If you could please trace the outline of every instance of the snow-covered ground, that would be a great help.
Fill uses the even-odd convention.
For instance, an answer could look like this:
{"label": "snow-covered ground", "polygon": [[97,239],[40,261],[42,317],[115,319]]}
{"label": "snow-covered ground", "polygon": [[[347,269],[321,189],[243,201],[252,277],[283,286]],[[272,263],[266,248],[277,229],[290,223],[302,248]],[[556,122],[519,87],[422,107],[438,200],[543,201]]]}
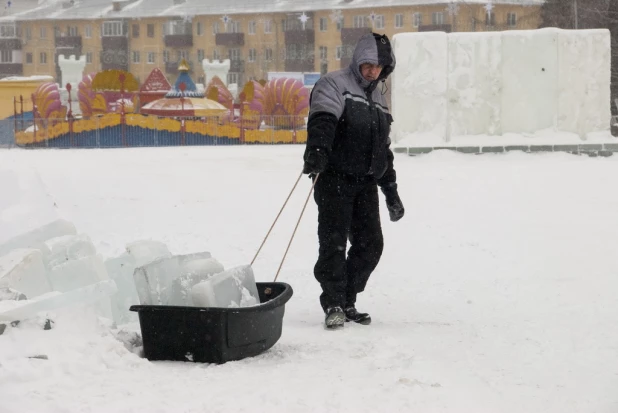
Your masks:
{"label": "snow-covered ground", "polygon": [[[422,157],[395,156],[406,217],[393,224],[382,207],[386,246],[382,260],[357,306],[372,313],[372,326],[346,325],[343,331],[325,331],[318,301],[319,287],[311,272],[317,255],[316,208],[311,200],[278,280],[290,283],[295,292],[285,311],[283,336],[272,349],[257,357],[220,365],[148,361],[127,350],[105,325],[92,323],[79,312],[57,314],[54,330],[44,331],[26,326],[9,329],[0,338],[0,412],[395,412],[618,412],[618,223],[617,158],[592,158],[561,154],[509,154],[472,156],[441,150]],[[249,263],[301,169],[302,146],[219,147],[41,151],[0,150],[0,226],[0,241],[58,215],[68,219],[91,238],[106,257],[120,254],[127,242],[148,237],[165,242],[175,254],[207,250],[227,267]],[[258,281],[272,281],[311,183],[304,177],[273,235],[253,267]]]}

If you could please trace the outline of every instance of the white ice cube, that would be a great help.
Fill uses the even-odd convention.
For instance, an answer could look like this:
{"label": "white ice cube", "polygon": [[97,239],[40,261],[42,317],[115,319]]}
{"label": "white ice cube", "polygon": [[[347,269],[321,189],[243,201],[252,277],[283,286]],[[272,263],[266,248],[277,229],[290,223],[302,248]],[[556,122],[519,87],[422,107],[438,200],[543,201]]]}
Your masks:
{"label": "white ice cube", "polygon": [[34,249],[16,249],[7,254],[0,257],[0,287],[12,288],[23,293],[29,298],[33,298],[37,296],[51,291],[52,289],[47,277],[46,270],[44,265],[41,251]]}
{"label": "white ice cube", "polygon": [[96,255],[96,248],[88,236],[84,234],[78,235],[67,235],[51,239],[46,241],[46,245],[50,248],[51,252],[47,258],[47,265],[50,268],[68,261],[86,257]]}
{"label": "white ice cube", "polygon": [[[188,274],[192,271],[198,271],[197,277],[199,281],[199,272],[210,276],[210,272],[219,268],[217,264],[210,261],[201,263],[203,267],[200,267],[200,263],[192,264],[191,263],[198,260],[205,260],[211,257],[210,253],[206,252],[199,253],[184,255],[177,255],[166,258],[162,258],[148,264],[140,266],[136,269],[133,275],[140,303],[144,305],[188,305],[183,293],[183,288],[181,285],[181,275]],[[191,282],[190,277],[186,282]]]}
{"label": "white ice cube", "polygon": [[191,290],[195,285],[208,279],[216,274],[224,271],[223,265],[213,258],[197,258],[194,253],[189,256],[179,256],[180,272],[178,277],[172,283],[172,290],[169,305],[188,306],[192,306],[191,295]]}
{"label": "white ice cube", "polygon": [[126,249],[127,253],[135,258],[137,267],[140,267],[157,260],[161,258],[167,258],[171,257],[171,253],[165,244],[161,242],[152,240],[139,240],[126,245]]}
{"label": "white ice cube", "polygon": [[[44,225],[26,233],[17,236],[12,238],[0,245],[0,256],[6,254],[12,250],[24,248],[32,248],[39,249],[44,247],[44,250],[50,251],[47,247],[44,246],[45,241],[58,237],[68,235],[76,235],[77,233],[74,225],[68,221],[64,220],[56,220],[46,225]],[[43,251],[44,255],[47,251]]]}
{"label": "white ice cube", "polygon": [[112,312],[114,321],[119,324],[137,321],[137,314],[133,312],[129,311],[130,306],[139,304],[139,301],[133,277],[133,274],[136,267],[135,262],[135,258],[126,252],[118,257],[106,260],[105,265],[108,275],[116,283],[117,291],[111,298],[112,302]]}
{"label": "white ice cube", "polygon": [[194,286],[191,292],[191,299],[194,306],[203,307],[220,307],[225,308],[254,305],[259,304],[259,296],[253,272],[251,266],[239,266],[220,273],[211,277],[207,280]]}
{"label": "white ice cube", "polygon": [[96,255],[68,261],[50,268],[49,273],[49,277],[53,290],[64,292],[72,290],[76,288],[84,287],[105,280],[109,278],[103,261],[100,255]]}
{"label": "white ice cube", "polygon": [[105,301],[105,299],[116,292],[116,286],[113,280],[106,280],[95,284],[69,291],[65,293],[53,292],[45,294],[32,300],[18,301],[9,307],[0,306],[0,321],[13,321],[26,319],[34,316],[40,312],[54,310],[74,305],[91,304],[97,305]]}

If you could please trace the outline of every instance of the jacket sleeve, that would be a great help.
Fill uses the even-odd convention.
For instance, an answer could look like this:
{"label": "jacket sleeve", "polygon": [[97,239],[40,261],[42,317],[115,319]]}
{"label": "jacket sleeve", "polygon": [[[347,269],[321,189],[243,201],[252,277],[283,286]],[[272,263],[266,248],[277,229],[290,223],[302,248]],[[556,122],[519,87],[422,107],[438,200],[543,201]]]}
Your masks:
{"label": "jacket sleeve", "polygon": [[[389,136],[387,142],[386,154],[387,166],[386,170],[384,174],[378,181],[378,184],[381,188],[394,186],[396,189],[396,172],[394,168],[394,155],[390,147],[391,141]],[[388,115],[389,123],[392,123],[392,119],[391,115]],[[390,135],[390,124],[389,125],[389,135]]]}
{"label": "jacket sleeve", "polygon": [[308,151],[320,148],[330,154],[335,136],[335,132],[339,119],[343,113],[344,107],[344,102],[343,95],[339,90],[334,81],[328,77],[322,77],[316,84],[311,92],[310,103],[310,110],[307,128],[308,135],[305,156],[305,160]]}

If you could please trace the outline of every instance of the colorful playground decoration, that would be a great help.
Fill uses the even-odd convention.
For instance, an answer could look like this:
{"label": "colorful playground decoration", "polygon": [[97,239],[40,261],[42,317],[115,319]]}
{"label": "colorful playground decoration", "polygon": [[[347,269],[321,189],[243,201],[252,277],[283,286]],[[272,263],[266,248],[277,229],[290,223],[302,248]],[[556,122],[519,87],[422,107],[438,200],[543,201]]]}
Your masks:
{"label": "colorful playground decoration", "polygon": [[[184,58],[180,63],[178,69],[180,73],[174,87],[162,98],[151,102],[141,108],[140,113],[151,115],[173,117],[216,117],[229,114],[229,109],[216,101],[205,98],[203,93],[199,92],[195,84],[189,74],[189,67]],[[215,120],[219,123],[219,118]]]}
{"label": "colorful playground decoration", "polygon": [[262,115],[270,121],[269,125],[281,129],[296,129],[305,124],[304,118],[308,116],[309,108],[309,91],[299,80],[287,78],[280,78],[271,80],[267,83],[264,89],[264,99]]}
{"label": "colorful playground decoration", "polygon": [[249,129],[259,129],[261,125],[264,101],[264,87],[258,81],[251,80],[246,83],[239,97],[240,101],[240,114],[242,127]]}
{"label": "colorful playground decoration", "polygon": [[56,83],[48,82],[40,85],[33,94],[33,104],[34,117],[37,122],[37,127],[42,128],[44,127],[44,122],[50,121],[53,123],[64,121],[67,113],[67,108],[61,104],[59,87]]}
{"label": "colorful playground decoration", "polygon": [[140,113],[149,115],[173,117],[209,117],[221,115],[227,113],[228,109],[219,103],[210,99],[195,97],[183,98],[185,97],[166,97],[149,103],[141,108]]}
{"label": "colorful playground decoration", "polygon": [[148,76],[139,90],[139,99],[142,106],[158,99],[162,98],[173,88],[163,73],[159,68],[154,68]]}
{"label": "colorful playground decoration", "polygon": [[83,75],[82,81],[78,85],[77,97],[81,112],[83,117],[88,117],[107,113],[107,104],[104,94],[95,92],[92,88],[92,81],[96,74],[96,73]]}
{"label": "colorful playground decoration", "polygon": [[213,100],[218,102],[227,108],[233,110],[234,98],[229,90],[218,76],[214,76],[209,83],[206,88],[205,96],[209,99]]}
{"label": "colorful playground decoration", "polygon": [[[42,83],[31,96],[35,127],[24,116],[24,96],[15,96],[15,119],[15,140],[18,145],[54,147],[110,147],[190,145],[216,145],[238,143],[305,143],[307,135],[305,124],[309,109],[309,90],[297,79],[279,78],[267,82],[251,80],[245,84],[236,102],[232,93],[219,77],[213,76],[203,93],[191,79],[188,64],[183,60],[178,64],[179,75],[172,84],[159,68],[154,69],[141,87],[133,75],[125,71],[109,70],[84,75],[77,88],[72,89],[67,85],[68,98],[66,107],[61,104],[62,89],[53,82]],[[71,112],[77,102],[83,115],[75,117]]]}

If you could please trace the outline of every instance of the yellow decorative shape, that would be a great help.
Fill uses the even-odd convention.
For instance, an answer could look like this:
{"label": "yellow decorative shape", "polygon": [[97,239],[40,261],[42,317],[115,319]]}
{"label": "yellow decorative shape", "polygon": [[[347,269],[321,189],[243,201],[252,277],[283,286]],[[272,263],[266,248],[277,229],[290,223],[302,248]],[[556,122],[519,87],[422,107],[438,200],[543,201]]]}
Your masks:
{"label": "yellow decorative shape", "polygon": [[97,93],[92,101],[92,113],[95,114],[103,114],[107,113],[107,105],[106,101],[104,97],[101,93]]}
{"label": "yellow decorative shape", "polygon": [[284,130],[275,130],[273,134],[273,142],[276,143],[292,143],[293,132],[292,131]]}
{"label": "yellow decorative shape", "polygon": [[300,130],[296,132],[296,142],[299,143],[306,143],[307,141],[307,137],[308,135],[307,130]]}
{"label": "yellow decorative shape", "polygon": [[139,87],[139,83],[131,73],[122,70],[110,69],[97,73],[92,82],[92,90],[99,91],[120,91],[121,89],[120,75],[124,75],[124,82],[122,85],[122,89],[127,92],[131,92],[138,91]]}
{"label": "yellow decorative shape", "polygon": [[162,118],[158,120],[157,128],[161,130],[164,130],[172,132],[179,132],[181,129],[181,122],[174,119],[168,118]]}
{"label": "yellow decorative shape", "polygon": [[246,130],[245,133],[245,142],[252,143],[270,143],[272,139],[272,130]]}
{"label": "yellow decorative shape", "polygon": [[218,128],[218,131],[217,136],[221,137],[236,138],[240,138],[240,128],[232,125],[223,125]]}

